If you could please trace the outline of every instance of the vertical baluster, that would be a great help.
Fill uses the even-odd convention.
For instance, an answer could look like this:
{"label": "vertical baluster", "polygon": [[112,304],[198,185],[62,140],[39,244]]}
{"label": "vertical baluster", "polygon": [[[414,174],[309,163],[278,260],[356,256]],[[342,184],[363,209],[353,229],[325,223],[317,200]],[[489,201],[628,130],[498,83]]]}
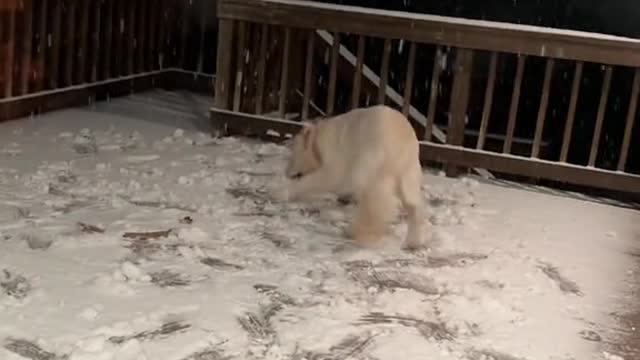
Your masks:
{"label": "vertical baluster", "polygon": [[36,58],[36,64],[38,72],[38,76],[36,78],[35,90],[40,91],[44,89],[45,73],[46,73],[45,64],[45,55],[47,51],[48,45],[47,19],[49,15],[48,12],[48,0],[42,0],[40,7],[38,27],[38,44],[37,48],[38,50]]}
{"label": "vertical baluster", "polygon": [[125,55],[124,47],[125,25],[126,13],[125,0],[114,0],[118,2],[117,3],[116,35],[116,42],[115,65],[115,75],[118,76],[125,74],[124,70],[123,59]]}
{"label": "vertical baluster", "polygon": [[180,45],[179,62],[179,66],[181,69],[185,69],[186,63],[187,38],[188,36],[188,19],[189,13],[191,6],[191,2],[187,1],[188,2],[181,2],[182,6],[182,17]]}
{"label": "vertical baluster", "polygon": [[432,71],[429,101],[427,118],[425,126],[425,130],[424,135],[420,137],[422,140],[431,141],[432,130],[435,123],[435,117],[437,105],[437,101],[439,88],[439,82],[441,70],[442,50],[439,45],[436,49]]}
{"label": "vertical baluster", "polygon": [[416,50],[417,44],[413,41],[410,46],[407,65],[407,72],[405,81],[404,96],[403,101],[402,112],[405,117],[408,117],[411,105],[411,98],[413,86],[415,67],[415,62]]}
{"label": "vertical baluster", "polygon": [[353,83],[351,101],[351,108],[354,109],[358,107],[360,98],[362,75],[362,71],[364,59],[365,47],[365,36],[360,35],[358,40],[357,55],[356,65]]}
{"label": "vertical baluster", "polygon": [[[161,5],[159,21],[158,22],[159,30],[158,28],[157,49],[157,61],[156,65],[158,69],[162,69],[164,66],[164,61],[166,49],[166,30],[165,30],[167,22],[167,9],[166,0],[159,0]],[[219,22],[219,26],[222,26],[222,23],[226,21],[222,19]],[[233,29],[230,29],[228,33],[233,34]],[[227,57],[222,55],[217,55],[218,58],[223,57]],[[220,36],[218,36],[218,41],[221,41]],[[219,46],[217,50],[220,50]],[[228,26],[228,24],[224,26]]]}
{"label": "vertical baluster", "polygon": [[539,151],[543,133],[545,120],[548,104],[551,80],[554,66],[554,61],[552,58],[548,58],[546,63],[545,72],[543,83],[543,87],[536,125],[533,142],[531,157],[536,159],[539,155]]}
{"label": "vertical baluster", "polygon": [[102,71],[102,78],[107,79],[111,78],[112,53],[111,46],[112,48],[114,34],[117,32],[118,26],[113,27],[114,19],[114,6],[116,6],[116,0],[107,0],[105,4],[106,8],[105,25],[105,30],[103,38],[104,44],[104,48],[100,48],[94,49],[97,53],[99,49],[105,52],[101,56],[103,64]]}
{"label": "vertical baluster", "polygon": [[77,0],[68,0],[66,24],[67,26],[66,41],[65,43],[66,47],[65,56],[66,60],[64,73],[65,85],[69,86],[73,84],[74,76],[74,60],[76,55],[75,40],[77,32],[76,27],[76,16]]}
{"label": "vertical baluster", "polygon": [[146,33],[145,31],[147,27],[146,22],[148,14],[149,9],[146,0],[137,0],[140,1],[140,5],[138,8],[137,20],[138,24],[136,44],[136,54],[137,56],[136,65],[137,63],[136,70],[139,74],[145,71],[146,38]]}
{"label": "vertical baluster", "polygon": [[11,97],[13,94],[13,81],[14,59],[16,40],[15,31],[16,33],[15,24],[16,12],[15,8],[11,7],[8,11],[9,12],[8,16],[9,18],[7,23],[8,29],[8,36],[6,44],[7,53],[6,53],[4,74],[5,82],[4,97]]}
{"label": "vertical baluster", "polygon": [[200,23],[200,39],[198,50],[198,59],[196,71],[199,72],[203,72],[204,63],[205,43],[205,33],[206,19],[209,13],[206,9],[206,3],[209,3],[205,0],[202,0],[200,3],[201,10]]}
{"label": "vertical baluster", "polygon": [[309,33],[307,41],[306,57],[304,85],[303,104],[301,116],[302,120],[308,119],[309,111],[309,104],[311,95],[311,91],[313,67],[313,63],[315,40],[315,31],[311,30]]}
{"label": "vertical baluster", "polygon": [[261,29],[259,54],[258,71],[257,93],[256,96],[256,109],[255,107],[256,114],[260,114],[263,112],[264,98],[265,85],[267,54],[267,47],[269,35],[269,24],[262,24]]}
{"label": "vertical baluster", "polygon": [[126,26],[127,40],[125,48],[129,49],[128,50],[127,54],[126,73],[128,75],[134,73],[135,44],[137,40],[136,37],[135,18],[136,14],[137,0],[129,0],[129,7],[127,11],[127,22]]}
{"label": "vertical baluster", "polygon": [[336,32],[333,35],[333,42],[331,50],[331,61],[329,79],[328,91],[326,112],[327,116],[332,116],[334,112],[335,102],[335,97],[337,82],[337,68],[339,60],[340,38],[340,33]]}
{"label": "vertical baluster", "polygon": [[381,67],[380,80],[378,92],[378,98],[377,100],[378,104],[385,104],[387,86],[388,82],[389,70],[390,55],[391,49],[391,39],[385,39],[384,43],[383,52],[382,62]]}
{"label": "vertical baluster", "polygon": [[633,129],[636,115],[638,100],[638,96],[640,92],[640,68],[635,68],[634,77],[630,102],[627,114],[625,127],[619,160],[617,166],[618,171],[624,172],[630,146],[631,136]]}
{"label": "vertical baluster", "polygon": [[[93,41],[92,54],[90,82],[95,82],[98,80],[98,76],[100,65],[100,57],[101,46],[100,48],[102,34],[101,30],[102,24],[102,6],[108,6],[111,1],[107,0],[106,5],[104,1],[99,1],[95,3],[95,5],[93,17],[94,21],[93,32]],[[106,52],[103,56],[103,66],[105,66],[109,58]]]}
{"label": "vertical baluster", "polygon": [[288,92],[289,61],[290,53],[291,33],[291,29],[287,27],[284,31],[285,33],[283,50],[283,54],[281,72],[279,100],[278,112],[280,117],[284,118],[286,114],[286,103]]}
{"label": "vertical baluster", "polygon": [[604,78],[601,93],[600,101],[596,119],[596,122],[591,146],[589,160],[587,165],[594,168],[597,157],[603,123],[607,105],[611,80],[612,76],[612,66],[606,66]]}
{"label": "vertical baluster", "polygon": [[507,154],[511,152],[512,145],[516,122],[520,96],[521,91],[521,87],[525,65],[526,55],[519,54],[518,57],[516,75],[513,90],[510,108],[505,141],[503,145],[503,153]]}
{"label": "vertical baluster", "polygon": [[60,60],[61,43],[62,23],[62,0],[53,0],[54,2],[53,18],[51,48],[52,46],[51,63],[51,67],[49,72],[50,76],[50,88],[54,89],[58,87],[58,83]]}
{"label": "vertical baluster", "polygon": [[569,107],[564,132],[560,158],[560,162],[566,162],[571,141],[571,137],[578,99],[583,68],[583,62],[579,60],[576,64],[573,81]]}
{"label": "vertical baluster", "polygon": [[156,40],[156,29],[158,21],[159,13],[163,9],[158,7],[151,7],[150,12],[151,12],[147,31],[149,37],[147,43],[147,54],[145,64],[144,66],[146,70],[150,71],[155,69],[154,65],[155,63],[154,53],[157,45]]}
{"label": "vertical baluster", "polygon": [[32,74],[34,62],[32,57],[33,35],[33,0],[24,0],[24,21],[23,25],[24,33],[23,32],[22,57],[20,91],[21,94],[25,94],[29,92],[29,85],[30,75]]}
{"label": "vertical baluster", "polygon": [[498,52],[492,52],[491,55],[489,67],[489,73],[485,93],[481,123],[477,140],[476,149],[481,150],[484,148],[485,141],[492,108],[495,85],[497,65],[498,56]]}
{"label": "vertical baluster", "polygon": [[80,41],[77,52],[78,60],[78,65],[75,82],[78,83],[82,83],[86,82],[86,64],[89,53],[87,43],[88,43],[89,23],[89,8],[90,2],[93,2],[95,6],[99,8],[100,3],[92,0],[79,0],[81,3],[80,35]]}

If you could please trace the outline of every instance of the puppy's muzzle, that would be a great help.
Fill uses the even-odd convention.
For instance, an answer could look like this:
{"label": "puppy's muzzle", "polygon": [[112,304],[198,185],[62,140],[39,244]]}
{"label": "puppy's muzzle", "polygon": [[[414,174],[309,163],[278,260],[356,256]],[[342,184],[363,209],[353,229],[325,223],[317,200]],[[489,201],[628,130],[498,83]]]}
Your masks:
{"label": "puppy's muzzle", "polygon": [[303,177],[305,175],[301,172],[296,172],[294,173],[288,173],[286,174],[287,178],[293,180],[297,180]]}
{"label": "puppy's muzzle", "polygon": [[303,175],[303,173],[299,171],[294,170],[292,167],[287,167],[287,168],[285,171],[285,176],[289,179],[293,180],[300,179]]}

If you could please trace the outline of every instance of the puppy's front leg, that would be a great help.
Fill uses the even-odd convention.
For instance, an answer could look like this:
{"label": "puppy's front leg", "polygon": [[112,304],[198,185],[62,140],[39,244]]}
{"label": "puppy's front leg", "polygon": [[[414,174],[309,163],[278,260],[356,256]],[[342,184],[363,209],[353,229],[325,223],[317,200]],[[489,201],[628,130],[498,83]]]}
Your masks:
{"label": "puppy's front leg", "polygon": [[335,186],[335,177],[330,171],[321,169],[297,180],[291,181],[289,185],[289,199],[292,200],[301,198],[330,192],[334,190]]}

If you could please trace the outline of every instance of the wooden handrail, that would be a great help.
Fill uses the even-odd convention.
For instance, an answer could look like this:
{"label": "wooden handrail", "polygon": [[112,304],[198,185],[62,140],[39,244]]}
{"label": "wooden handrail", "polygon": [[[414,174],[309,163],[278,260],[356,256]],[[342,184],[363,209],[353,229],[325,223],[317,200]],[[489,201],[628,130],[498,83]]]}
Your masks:
{"label": "wooden handrail", "polygon": [[291,0],[218,0],[218,16],[223,19],[230,19],[309,29],[317,29],[385,38],[397,38],[410,41],[474,49],[504,52],[615,65],[640,66],[640,39],[635,39],[601,34],[524,25],[393,11],[369,9],[360,7],[318,3],[313,1]]}

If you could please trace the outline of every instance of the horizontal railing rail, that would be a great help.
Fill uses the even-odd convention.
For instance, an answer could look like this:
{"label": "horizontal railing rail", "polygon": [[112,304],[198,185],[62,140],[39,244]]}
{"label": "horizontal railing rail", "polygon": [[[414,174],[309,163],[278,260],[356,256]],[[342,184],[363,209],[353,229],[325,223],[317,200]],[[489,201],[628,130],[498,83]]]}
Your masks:
{"label": "horizontal railing rail", "polygon": [[403,39],[410,41],[473,49],[506,52],[563,59],[598,62],[599,63],[632,66],[640,66],[640,39],[636,39],[577,31],[553,29],[535,26],[505,23],[393,11],[370,9],[352,6],[341,6],[310,1],[296,0],[221,0],[219,4],[219,18],[263,23],[296,28],[321,29],[334,32],[358,34],[374,37]]}

